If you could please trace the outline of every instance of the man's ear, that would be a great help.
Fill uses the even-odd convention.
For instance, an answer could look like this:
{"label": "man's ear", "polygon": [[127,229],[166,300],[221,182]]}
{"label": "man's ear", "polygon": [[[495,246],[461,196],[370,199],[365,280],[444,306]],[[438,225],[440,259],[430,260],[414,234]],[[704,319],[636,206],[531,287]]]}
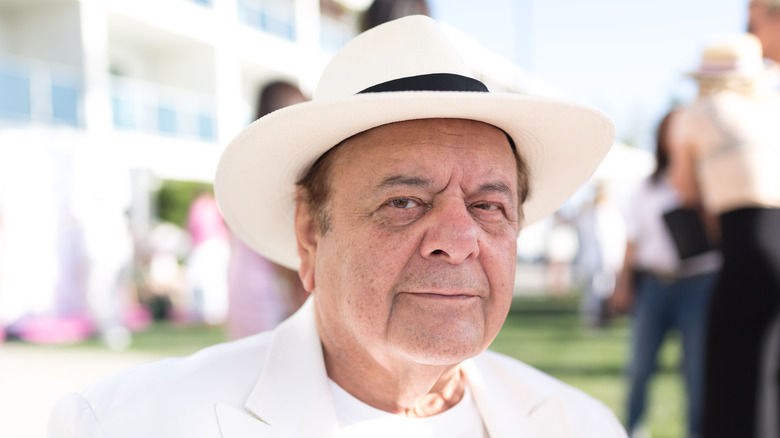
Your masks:
{"label": "man's ear", "polygon": [[301,262],[299,272],[301,280],[306,291],[311,293],[315,286],[314,276],[317,246],[317,233],[316,226],[311,217],[308,206],[300,200],[302,188],[298,187],[296,190],[295,229],[298,251]]}

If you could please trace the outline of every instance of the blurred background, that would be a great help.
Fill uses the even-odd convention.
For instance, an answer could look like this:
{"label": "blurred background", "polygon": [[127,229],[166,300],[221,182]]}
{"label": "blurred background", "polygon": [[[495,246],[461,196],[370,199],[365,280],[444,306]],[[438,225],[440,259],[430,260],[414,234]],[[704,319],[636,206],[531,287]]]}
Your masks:
{"label": "blurred background", "polygon": [[[283,82],[297,88],[304,99],[310,96],[329,57],[365,26],[366,0],[0,0],[0,417],[0,436],[43,436],[48,409],[59,395],[127,365],[188,352],[259,329],[231,326],[231,269],[237,270],[238,244],[220,221],[210,186],[221,150],[238,131],[263,113],[261,95],[269,84]],[[673,104],[693,100],[696,88],[683,75],[696,68],[703,47],[717,36],[746,30],[748,0],[595,0],[587,2],[571,0],[431,0],[427,12],[442,24],[478,76],[491,90],[563,98],[598,107],[617,121],[617,143],[590,182],[552,217],[525,230],[520,236],[515,306],[494,348],[518,357],[582,388],[608,403],[621,416],[624,392],[622,375],[627,355],[627,322],[603,308],[621,264],[626,240],[622,216],[629,196],[654,167],[654,131],[660,119]],[[667,400],[649,413],[655,437],[683,436],[684,401],[675,372],[679,355],[672,344],[663,355],[657,398]],[[293,275],[276,272],[274,290],[287,290],[285,297],[268,298],[265,309],[276,306],[268,328],[290,313],[300,301]]]}

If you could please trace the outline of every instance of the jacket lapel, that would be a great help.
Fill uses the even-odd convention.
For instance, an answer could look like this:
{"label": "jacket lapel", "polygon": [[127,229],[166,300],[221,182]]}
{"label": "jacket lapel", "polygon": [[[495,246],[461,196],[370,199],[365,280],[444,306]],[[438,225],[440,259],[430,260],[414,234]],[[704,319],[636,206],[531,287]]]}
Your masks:
{"label": "jacket lapel", "polygon": [[314,315],[313,300],[309,299],[299,311],[278,327],[271,342],[263,369],[245,404],[246,413],[223,405],[218,405],[216,410],[223,438],[300,436],[335,437],[338,433],[337,419],[331,396]]}
{"label": "jacket lapel", "polygon": [[533,438],[566,438],[571,436],[565,408],[561,400],[556,397],[543,399],[530,388],[518,381],[517,376],[509,374],[506,368],[492,366],[478,357],[463,363],[463,370],[481,416],[491,438],[506,438],[519,436]]}
{"label": "jacket lapel", "polygon": [[565,438],[571,436],[565,406],[560,398],[554,397],[543,402],[529,413],[528,421],[534,437],[543,438]]}
{"label": "jacket lapel", "polygon": [[247,411],[238,410],[224,403],[217,403],[215,409],[218,420],[220,430],[222,438],[243,438],[270,437],[277,436],[271,428],[265,423],[252,416]]}
{"label": "jacket lapel", "polygon": [[[215,410],[223,438],[277,438],[295,436],[338,437],[338,426],[316,326],[312,299],[309,299],[300,310],[277,328],[268,350],[264,367],[242,410],[220,403],[216,405]],[[479,357],[464,362],[463,369],[476,404],[491,438],[506,438],[520,436],[531,438],[565,438],[571,437],[564,404],[556,397],[544,399],[522,383],[504,367],[493,366]]]}

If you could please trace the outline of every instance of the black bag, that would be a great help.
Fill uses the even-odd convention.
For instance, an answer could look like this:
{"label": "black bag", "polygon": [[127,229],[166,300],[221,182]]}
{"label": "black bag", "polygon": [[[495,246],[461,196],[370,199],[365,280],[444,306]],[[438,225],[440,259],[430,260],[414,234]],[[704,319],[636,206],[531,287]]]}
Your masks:
{"label": "black bag", "polygon": [[682,207],[667,212],[663,214],[664,221],[671,235],[681,260],[687,259],[715,249],[708,238],[702,218],[701,211],[694,208],[686,208]]}

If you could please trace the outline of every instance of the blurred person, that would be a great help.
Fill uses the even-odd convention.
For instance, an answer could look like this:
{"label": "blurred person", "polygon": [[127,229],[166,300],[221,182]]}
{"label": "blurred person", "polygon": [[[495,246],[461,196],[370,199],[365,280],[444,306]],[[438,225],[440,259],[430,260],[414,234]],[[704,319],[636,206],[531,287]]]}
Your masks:
{"label": "blurred person", "polygon": [[752,0],[749,5],[749,18],[748,31],[756,36],[760,41],[763,47],[763,55],[768,58],[776,62],[780,62],[780,0]]}
{"label": "blurred person", "polygon": [[191,322],[219,325],[225,322],[228,310],[228,285],[227,278],[230,253],[229,234],[213,194],[203,190],[193,201],[189,208],[187,220],[187,229],[191,238],[192,247],[186,261],[186,275]]}
{"label": "blurred person", "polygon": [[699,70],[692,74],[699,86],[699,98],[675,118],[672,127],[671,179],[686,205],[693,206],[701,203],[705,212],[720,219],[710,234],[719,235],[724,263],[712,297],[707,330],[702,437],[778,437],[779,406],[778,401],[778,350],[780,343],[778,320],[780,305],[780,155],[780,97],[771,85],[777,70],[764,64],[760,41],[754,35],[744,34],[711,45],[704,50]]}
{"label": "blurred person", "polygon": [[583,323],[590,328],[603,328],[610,319],[608,301],[615,287],[616,279],[622,268],[623,256],[626,242],[625,223],[623,215],[618,205],[613,199],[605,182],[596,183],[593,200],[580,211],[576,223],[581,247],[578,263],[585,276],[585,283],[580,300],[580,312]]}
{"label": "blurred person", "polygon": [[256,120],[279,109],[295,104],[304,102],[308,100],[299,88],[291,83],[283,80],[275,80],[265,85],[262,89],[259,95],[259,99],[257,107]]}
{"label": "blurred person", "polygon": [[379,437],[532,437],[617,438],[626,434],[609,408],[587,395],[515,359],[485,351],[503,325],[512,300],[519,230],[553,212],[591,175],[614,142],[614,124],[600,111],[564,102],[514,94],[492,93],[468,72],[462,58],[432,19],[418,15],[387,22],[358,36],[338,52],[325,69],[312,101],[289,106],[255,121],[235,137],[222,154],[215,181],[215,193],[227,223],[240,239],[268,258],[298,271],[310,296],[301,309],[274,330],[205,349],[189,357],[165,360],[116,375],[63,398],[53,409],[49,429],[51,437]]}
{"label": "blurred person", "polygon": [[112,349],[123,350],[131,343],[131,333],[125,319],[131,307],[132,271],[134,255],[134,242],[130,227],[128,213],[131,200],[131,185],[127,170],[106,152],[90,148],[82,152],[75,170],[73,209],[83,242],[86,297],[89,305],[91,319],[101,340]]}
{"label": "blurred person", "polygon": [[361,31],[365,31],[380,24],[406,16],[413,15],[423,15],[430,16],[430,9],[426,0],[374,0],[362,15],[361,20]]}
{"label": "blurred person", "polygon": [[191,249],[191,239],[188,232],[175,224],[168,222],[161,222],[154,225],[146,237],[140,241],[141,269],[141,279],[139,291],[139,302],[147,309],[151,318],[155,320],[171,319],[176,322],[187,323],[189,318],[186,277],[186,270],[178,261],[186,258]]}
{"label": "blurred person", "polygon": [[59,137],[60,144],[53,144],[47,133],[39,133],[32,142],[30,138],[16,138],[11,134],[5,135],[0,143],[0,201],[2,205],[4,221],[4,272],[0,280],[0,320],[4,321],[8,337],[39,343],[52,344],[81,341],[90,335],[92,330],[84,292],[83,245],[81,236],[70,232],[78,228],[69,209],[69,188],[72,182],[72,162],[70,152],[73,139],[64,134]]}
{"label": "blurred person", "polygon": [[556,212],[552,228],[547,237],[544,251],[547,261],[546,273],[548,289],[553,296],[560,296],[568,292],[572,286],[571,282],[572,274],[571,266],[579,250],[579,240],[576,229],[572,224],[570,220],[563,216],[560,212]]}
{"label": "blurred person", "polygon": [[661,120],[656,133],[656,169],[642,184],[633,198],[626,222],[627,238],[624,264],[609,304],[619,313],[633,309],[628,382],[627,414],[627,429],[632,436],[640,436],[643,430],[642,423],[646,412],[647,386],[656,370],[658,354],[667,334],[674,329],[680,332],[682,343],[682,363],[687,399],[687,437],[700,437],[702,378],[707,309],[720,262],[719,254],[714,249],[682,258],[664,219],[664,214],[681,208],[681,199],[669,181],[669,125],[675,114],[673,109]]}
{"label": "blurred person", "polygon": [[[302,305],[307,295],[296,271],[273,262],[258,254],[231,233],[231,250],[228,271],[228,315],[226,327],[229,338],[235,339],[275,328],[282,321],[290,315]],[[272,112],[287,106],[303,102],[307,100],[298,87],[285,81],[274,81],[263,87],[260,96],[257,115],[258,119]]]}
{"label": "blurred person", "polygon": [[305,292],[296,272],[267,260],[231,234],[231,253],[228,271],[229,306],[226,324],[227,334],[231,340],[273,329],[302,305],[305,298]]}

